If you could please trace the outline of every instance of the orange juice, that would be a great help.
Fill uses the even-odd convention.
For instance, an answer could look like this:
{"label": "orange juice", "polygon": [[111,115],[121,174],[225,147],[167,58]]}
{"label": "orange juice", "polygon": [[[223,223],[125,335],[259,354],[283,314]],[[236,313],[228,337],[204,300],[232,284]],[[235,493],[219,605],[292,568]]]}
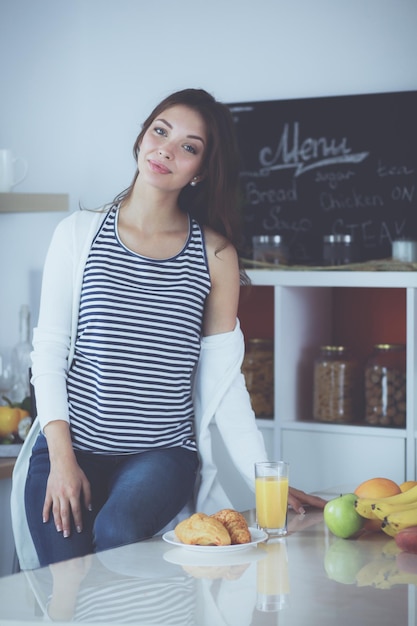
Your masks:
{"label": "orange juice", "polygon": [[259,551],[266,551],[266,557],[257,562],[257,592],[261,594],[269,596],[289,593],[288,559],[287,554],[287,548],[283,538],[275,541],[270,540],[266,543],[259,544]]}
{"label": "orange juice", "polygon": [[288,498],[288,477],[264,476],[260,477],[256,477],[255,484],[256,510],[257,522],[260,527],[266,529],[278,529],[285,528],[286,522]]}

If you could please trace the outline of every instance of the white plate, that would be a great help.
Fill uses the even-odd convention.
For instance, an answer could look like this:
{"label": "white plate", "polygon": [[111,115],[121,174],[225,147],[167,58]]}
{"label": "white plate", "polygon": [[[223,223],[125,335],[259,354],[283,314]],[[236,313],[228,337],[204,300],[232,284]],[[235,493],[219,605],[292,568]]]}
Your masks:
{"label": "white plate", "polygon": [[226,552],[234,552],[247,549],[255,545],[268,539],[267,533],[263,530],[252,527],[249,528],[251,536],[251,542],[243,544],[230,545],[226,546],[211,546],[191,545],[182,543],[177,537],[174,530],[166,532],[162,537],[163,540],[171,544],[191,551],[218,554]]}
{"label": "white plate", "polygon": [[163,555],[163,559],[172,564],[184,566],[205,567],[217,567],[220,565],[223,567],[232,567],[238,565],[248,565],[264,558],[267,554],[265,550],[259,549],[255,546],[247,550],[235,552],[220,553],[213,551],[209,553],[193,552],[188,550],[184,550],[183,547],[169,548]]}

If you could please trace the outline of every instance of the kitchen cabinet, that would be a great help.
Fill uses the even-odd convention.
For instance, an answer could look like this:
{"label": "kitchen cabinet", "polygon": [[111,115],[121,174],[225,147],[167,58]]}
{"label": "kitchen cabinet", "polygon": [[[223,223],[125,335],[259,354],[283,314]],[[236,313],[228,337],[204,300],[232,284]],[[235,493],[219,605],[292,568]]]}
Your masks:
{"label": "kitchen cabinet", "polygon": [[[284,459],[291,464],[291,484],[307,491],[320,490],[332,485],[351,483],[355,484],[377,475],[384,475],[399,482],[416,477],[417,437],[417,271],[400,271],[248,270],[253,290],[261,286],[273,290],[274,378],[274,414],[271,419],[259,419],[259,425],[274,457]],[[312,409],[314,360],[321,345],[334,343],[335,329],[340,322],[340,312],[335,295],[363,296],[364,289],[369,296],[390,292],[394,308],[398,309],[405,330],[407,391],[406,424],[404,428],[392,428],[369,426],[362,421],[362,414],[358,415],[358,422],[353,424],[322,423],[313,420]],[[385,333],[396,331],[383,306],[367,306],[344,322],[353,337],[366,335],[369,329],[359,329],[362,317],[368,320],[370,336],[376,327],[379,339],[375,342],[386,342]],[[256,310],[251,314],[256,317]]]}

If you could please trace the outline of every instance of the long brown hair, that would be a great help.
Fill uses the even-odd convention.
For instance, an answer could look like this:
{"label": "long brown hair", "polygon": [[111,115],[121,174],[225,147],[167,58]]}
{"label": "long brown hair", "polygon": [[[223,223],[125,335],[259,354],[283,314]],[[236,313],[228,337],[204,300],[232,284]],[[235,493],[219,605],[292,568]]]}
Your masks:
{"label": "long brown hair", "polygon": [[[208,226],[224,236],[239,250],[242,244],[241,220],[239,202],[239,171],[240,161],[232,116],[228,107],[218,101],[209,93],[201,89],[184,89],[168,96],[157,105],[142,125],[142,129],[133,146],[133,153],[136,161],[143,136],[155,119],[164,111],[176,105],[184,105],[198,112],[204,120],[208,139],[203,166],[204,178],[194,187],[187,185],[179,194],[179,205],[181,209],[188,212],[202,225]],[[116,202],[129,198],[139,172],[136,172],[131,185],[115,198]]]}

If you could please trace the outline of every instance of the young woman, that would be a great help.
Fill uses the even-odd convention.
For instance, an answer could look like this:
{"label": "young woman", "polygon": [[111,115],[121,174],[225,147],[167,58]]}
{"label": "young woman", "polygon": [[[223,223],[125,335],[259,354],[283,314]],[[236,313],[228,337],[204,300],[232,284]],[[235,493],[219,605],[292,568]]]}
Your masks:
{"label": "young woman", "polygon": [[[214,418],[235,466],[253,489],[253,462],[267,458],[240,370],[244,343],[237,319],[240,279],[239,258],[238,178],[239,164],[232,119],[228,108],[203,90],[187,89],[173,94],[159,104],[145,122],[133,148],[138,167],[131,186],[100,212],[79,211],[62,221],[55,233],[45,263],[38,327],[34,330],[33,375],[38,416],[15,470],[13,502],[18,496],[19,476],[27,476],[25,488],[26,520],[13,513],[15,536],[30,530],[32,552],[21,540],[16,540],[22,570],[149,538],[171,523],[197,493],[196,508],[210,512],[231,504],[220,484],[212,453],[209,424]],[[298,511],[303,501],[322,506],[322,501],[293,490],[289,500]]]}

